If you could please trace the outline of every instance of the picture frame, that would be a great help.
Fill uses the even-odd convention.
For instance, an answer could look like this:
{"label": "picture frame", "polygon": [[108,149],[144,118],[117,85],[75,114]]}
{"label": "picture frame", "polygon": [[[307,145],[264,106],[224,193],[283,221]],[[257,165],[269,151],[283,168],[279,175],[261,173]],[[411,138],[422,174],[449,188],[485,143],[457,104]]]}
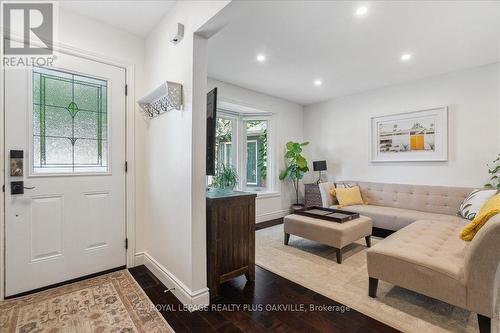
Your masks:
{"label": "picture frame", "polygon": [[448,106],[429,109],[375,117],[371,117],[371,162],[410,162],[433,161],[448,161]]}

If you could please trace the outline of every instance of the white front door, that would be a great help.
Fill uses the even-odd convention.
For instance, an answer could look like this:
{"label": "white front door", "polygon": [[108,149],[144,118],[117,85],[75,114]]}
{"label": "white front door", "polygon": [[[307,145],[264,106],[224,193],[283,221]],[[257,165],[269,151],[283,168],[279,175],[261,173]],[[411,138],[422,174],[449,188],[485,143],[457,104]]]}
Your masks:
{"label": "white front door", "polygon": [[[125,108],[125,69],[66,54],[58,53],[54,66],[49,68],[17,69],[5,69],[5,162],[6,182],[5,186],[6,260],[6,297],[87,275],[126,265],[125,232]],[[18,156],[22,150],[25,173],[21,176],[11,176],[11,154]],[[24,194],[11,194],[12,181],[24,181]]]}

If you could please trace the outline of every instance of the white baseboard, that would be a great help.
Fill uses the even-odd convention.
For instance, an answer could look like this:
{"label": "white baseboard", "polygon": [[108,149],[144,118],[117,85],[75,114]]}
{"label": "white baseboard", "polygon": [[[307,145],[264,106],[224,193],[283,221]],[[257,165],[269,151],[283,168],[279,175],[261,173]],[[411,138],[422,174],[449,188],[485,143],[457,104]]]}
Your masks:
{"label": "white baseboard", "polygon": [[209,305],[210,303],[209,288],[204,288],[194,291],[192,291],[172,273],[146,252],[140,252],[135,254],[135,265],[145,265],[168,289],[175,288],[175,289],[171,291],[179,300],[183,304],[191,311],[194,311],[200,309]]}
{"label": "white baseboard", "polygon": [[263,214],[256,216],[256,223],[259,223],[275,219],[281,218],[285,216],[290,214],[290,209],[285,209],[281,210],[268,213]]}
{"label": "white baseboard", "polygon": [[144,252],[136,252],[134,258],[134,266],[137,266],[144,265]]}

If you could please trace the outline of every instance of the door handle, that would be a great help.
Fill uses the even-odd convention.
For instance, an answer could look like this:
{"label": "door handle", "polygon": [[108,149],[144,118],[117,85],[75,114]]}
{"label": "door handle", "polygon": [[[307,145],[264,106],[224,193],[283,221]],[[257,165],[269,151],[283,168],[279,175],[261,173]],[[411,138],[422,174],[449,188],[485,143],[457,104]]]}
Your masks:
{"label": "door handle", "polygon": [[12,181],[11,184],[11,194],[14,195],[20,194],[24,194],[24,189],[29,189],[27,190],[35,189],[35,187],[28,187],[24,186],[24,181]]}

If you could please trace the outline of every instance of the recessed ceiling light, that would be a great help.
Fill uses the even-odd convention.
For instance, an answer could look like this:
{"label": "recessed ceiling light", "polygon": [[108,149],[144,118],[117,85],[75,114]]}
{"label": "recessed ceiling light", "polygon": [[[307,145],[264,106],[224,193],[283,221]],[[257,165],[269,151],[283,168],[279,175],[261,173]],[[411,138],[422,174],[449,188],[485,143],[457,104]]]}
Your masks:
{"label": "recessed ceiling light", "polygon": [[266,60],[266,56],[263,54],[258,54],[256,58],[257,61],[260,62],[264,62]]}
{"label": "recessed ceiling light", "polygon": [[410,60],[412,58],[412,54],[410,53],[406,53],[401,56],[401,60],[405,62]]}
{"label": "recessed ceiling light", "polygon": [[368,10],[368,7],[364,6],[361,6],[357,8],[355,12],[356,16],[361,17],[367,14]]}
{"label": "recessed ceiling light", "polygon": [[318,79],[314,81],[314,85],[317,86],[321,86],[322,84],[322,80]]}

